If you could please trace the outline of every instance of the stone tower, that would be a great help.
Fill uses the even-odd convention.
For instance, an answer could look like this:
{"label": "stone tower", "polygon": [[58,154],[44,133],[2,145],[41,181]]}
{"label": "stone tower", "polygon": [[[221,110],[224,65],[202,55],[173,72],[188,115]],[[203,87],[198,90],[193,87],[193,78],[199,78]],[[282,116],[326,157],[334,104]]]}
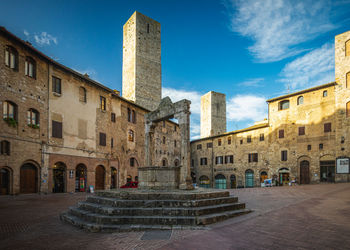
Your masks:
{"label": "stone tower", "polygon": [[210,91],[201,97],[201,138],[221,134],[226,132],[226,98],[225,94]]}
{"label": "stone tower", "polygon": [[[336,123],[335,132],[336,130],[336,140],[337,144],[341,142],[340,146],[336,146],[336,157],[342,157],[350,155],[350,150],[349,146],[350,140],[350,128],[349,124],[350,110],[350,31],[335,36],[335,79],[337,83],[335,91]],[[347,175],[341,174],[336,176],[336,181],[346,181]]]}
{"label": "stone tower", "polygon": [[138,12],[134,12],[134,13],[123,27],[123,63],[122,86],[122,96],[151,111],[157,108],[161,99],[161,30],[160,23]]}

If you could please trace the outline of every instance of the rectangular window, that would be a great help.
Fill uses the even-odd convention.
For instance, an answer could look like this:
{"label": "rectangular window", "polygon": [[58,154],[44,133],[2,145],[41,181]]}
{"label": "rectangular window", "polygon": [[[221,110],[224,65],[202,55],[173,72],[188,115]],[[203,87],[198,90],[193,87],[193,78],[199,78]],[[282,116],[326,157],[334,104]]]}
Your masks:
{"label": "rectangular window", "polygon": [[231,143],[231,137],[228,137],[228,145],[232,144]]}
{"label": "rectangular window", "polygon": [[106,98],[102,96],[100,96],[100,109],[102,110],[106,110]]}
{"label": "rectangular window", "polygon": [[323,149],[323,144],[321,144],[323,143],[319,144],[319,149]]}
{"label": "rectangular window", "polygon": [[282,150],[281,153],[281,161],[287,161],[287,150]]}
{"label": "rectangular window", "polygon": [[100,142],[99,143],[100,146],[106,146],[106,134],[104,133],[99,133]]}
{"label": "rectangular window", "polygon": [[225,164],[233,163],[233,155],[228,155],[226,156],[225,157]]}
{"label": "rectangular window", "polygon": [[130,158],[130,166],[133,167],[134,167],[135,163],[135,158],[131,157],[133,158]]}
{"label": "rectangular window", "polygon": [[264,141],[264,134],[262,134],[264,133],[260,134],[260,138],[259,139],[260,141]]}
{"label": "rectangular window", "polygon": [[258,162],[258,153],[250,153],[248,156],[248,162]]}
{"label": "rectangular window", "polygon": [[310,151],[311,149],[311,145],[307,145],[307,150]]}
{"label": "rectangular window", "polygon": [[166,144],[166,137],[163,136],[163,144]]}
{"label": "rectangular window", "polygon": [[191,166],[194,167],[194,159],[192,159],[191,162]]}
{"label": "rectangular window", "polygon": [[251,140],[251,135],[250,135],[248,136],[247,137],[247,143],[251,143],[252,139]]}
{"label": "rectangular window", "polygon": [[331,123],[325,123],[324,126],[324,132],[331,132]]}
{"label": "rectangular window", "polygon": [[223,156],[217,156],[215,161],[217,165],[218,164],[223,164]]}
{"label": "rectangular window", "polygon": [[207,165],[207,158],[200,158],[200,165]]}
{"label": "rectangular window", "polygon": [[298,130],[299,136],[304,135],[305,135],[305,127],[299,127]]}
{"label": "rectangular window", "polygon": [[57,138],[62,138],[62,122],[60,122],[52,120],[52,137]]}
{"label": "rectangular window", "polygon": [[176,133],[177,129],[177,126],[175,124],[174,126],[174,130]]}
{"label": "rectangular window", "polygon": [[111,139],[111,148],[115,147],[114,146],[114,141],[112,137]]}
{"label": "rectangular window", "polygon": [[111,121],[115,123],[116,121],[116,117],[115,113],[111,113]]}
{"label": "rectangular window", "polygon": [[279,131],[279,138],[284,138],[284,130],[282,129],[280,130]]}
{"label": "rectangular window", "polygon": [[243,140],[240,140],[240,144],[243,144]]}
{"label": "rectangular window", "polygon": [[222,142],[222,140],[220,139],[218,139],[218,146],[221,146]]}
{"label": "rectangular window", "polygon": [[212,143],[207,143],[207,148],[212,148],[213,144],[212,146]]}
{"label": "rectangular window", "polygon": [[2,142],[1,140],[0,147],[0,151],[1,155],[10,155],[10,142],[9,142],[5,140],[3,140]]}
{"label": "rectangular window", "polygon": [[56,77],[52,76],[52,90],[54,93],[61,94],[61,79]]}
{"label": "rectangular window", "polygon": [[177,146],[177,142],[178,141],[174,140],[174,145],[175,149]]}
{"label": "rectangular window", "polygon": [[202,149],[202,145],[200,144],[197,145],[197,150],[201,150]]}

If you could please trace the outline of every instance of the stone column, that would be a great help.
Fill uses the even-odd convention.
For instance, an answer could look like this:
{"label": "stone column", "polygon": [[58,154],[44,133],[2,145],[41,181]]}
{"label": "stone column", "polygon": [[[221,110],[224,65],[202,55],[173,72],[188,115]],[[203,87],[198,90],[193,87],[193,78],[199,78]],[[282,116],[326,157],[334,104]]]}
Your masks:
{"label": "stone column", "polygon": [[180,183],[179,188],[182,189],[189,190],[194,189],[193,184],[192,186],[192,181],[190,169],[190,112],[186,110],[187,111],[183,111],[179,114],[176,114],[175,117],[178,121],[180,129],[181,135],[181,158],[180,179]]}
{"label": "stone column", "polygon": [[146,162],[146,166],[153,166],[152,156],[154,149],[153,141],[154,129],[155,126],[154,125],[151,121],[147,121],[146,119],[145,128],[145,152]]}

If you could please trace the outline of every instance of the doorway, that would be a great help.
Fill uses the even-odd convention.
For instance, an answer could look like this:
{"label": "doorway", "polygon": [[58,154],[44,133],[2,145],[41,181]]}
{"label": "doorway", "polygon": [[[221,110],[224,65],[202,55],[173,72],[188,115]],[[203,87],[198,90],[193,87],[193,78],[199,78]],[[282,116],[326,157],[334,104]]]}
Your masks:
{"label": "doorway", "polygon": [[252,170],[248,169],[249,170],[246,170],[245,175],[246,185],[244,186],[249,187],[254,187],[254,172]]}
{"label": "doorway", "polygon": [[31,193],[36,193],[38,189],[37,190],[38,184],[38,172],[36,166],[30,163],[23,164],[20,170],[20,193],[24,194]]}
{"label": "doorway", "polygon": [[279,184],[280,186],[289,185],[289,169],[287,168],[282,168],[280,169],[279,170]]}
{"label": "doorway", "polygon": [[215,176],[215,188],[220,189],[226,189],[226,179],[224,175],[220,174],[219,174]]}
{"label": "doorway", "polygon": [[300,162],[300,184],[309,184],[310,182],[310,174],[309,165],[309,161],[304,160]]}
{"label": "doorway", "polygon": [[10,192],[10,171],[8,169],[2,168],[0,170],[0,195],[8,195]]}
{"label": "doorway", "polygon": [[266,171],[262,171],[260,174],[260,183],[264,183],[265,180],[268,179],[268,175]]}
{"label": "doorway", "polygon": [[95,176],[95,189],[98,190],[104,190],[105,182],[105,170],[104,166],[100,165],[96,167]]}
{"label": "doorway", "polygon": [[320,161],[320,181],[323,182],[335,182],[335,161]]}
{"label": "doorway", "polygon": [[65,191],[65,179],[66,173],[65,175],[66,170],[66,167],[64,163],[60,162],[58,163],[56,163],[53,168],[53,193],[64,193]]}
{"label": "doorway", "polygon": [[78,166],[77,164],[76,170],[75,187],[75,191],[78,192],[85,192],[87,187],[87,170],[85,165],[83,164],[79,164]]}
{"label": "doorway", "polygon": [[111,168],[111,189],[113,189],[117,188],[118,184],[117,183],[117,172],[116,168],[112,167]]}
{"label": "doorway", "polygon": [[236,180],[236,176],[232,174],[230,177],[230,185],[231,189],[235,189],[237,187]]}

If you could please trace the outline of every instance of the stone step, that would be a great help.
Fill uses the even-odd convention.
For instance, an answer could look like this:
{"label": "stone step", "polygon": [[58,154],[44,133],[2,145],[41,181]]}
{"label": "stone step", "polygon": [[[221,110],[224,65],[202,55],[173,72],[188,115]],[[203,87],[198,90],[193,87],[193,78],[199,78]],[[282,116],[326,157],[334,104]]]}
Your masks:
{"label": "stone step", "polygon": [[156,225],[179,225],[196,226],[196,216],[113,216],[103,215],[80,209],[76,207],[72,207],[69,209],[69,213],[79,218],[88,222],[100,224],[116,224],[123,225],[121,224]]}
{"label": "stone step", "polygon": [[153,207],[151,208],[133,207],[128,208],[122,207],[123,208],[117,207],[103,205],[103,206],[95,203],[85,202],[80,202],[79,207],[80,209],[89,211],[95,213],[105,215],[115,215],[122,216],[120,215],[131,216],[153,216],[197,216],[233,210],[245,209],[245,203],[228,203],[216,205],[186,208],[188,207]]}
{"label": "stone step", "polygon": [[124,232],[135,231],[158,230],[208,230],[209,228],[205,226],[195,226],[173,225],[136,225],[126,224],[120,225],[104,224],[100,224],[88,222],[83,220],[78,217],[68,213],[64,213],[60,215],[60,219],[65,222],[69,223],[82,229],[92,232]]}
{"label": "stone step", "polygon": [[105,190],[96,191],[95,195],[101,197],[115,198],[119,199],[128,200],[196,200],[216,198],[223,197],[230,197],[229,191],[222,191],[215,189],[207,189],[201,188],[193,191],[186,191],[186,192],[179,190],[157,192],[157,191],[144,190],[134,189],[122,190],[124,189],[117,189],[105,191]]}
{"label": "stone step", "polygon": [[243,208],[245,209],[231,211],[227,211],[219,213],[211,214],[207,215],[199,216],[197,220],[197,225],[206,225],[211,224],[228,219],[234,217],[246,214],[251,212],[251,210],[247,209]]}
{"label": "stone step", "polygon": [[92,203],[109,206],[118,207],[124,207],[128,208],[133,207],[142,207],[146,208],[163,207],[197,207],[215,205],[238,202],[238,198],[233,196],[225,197],[220,197],[207,199],[195,200],[177,200],[173,199],[165,200],[123,200],[114,198],[110,198],[97,196],[90,196],[87,198],[87,202]]}

